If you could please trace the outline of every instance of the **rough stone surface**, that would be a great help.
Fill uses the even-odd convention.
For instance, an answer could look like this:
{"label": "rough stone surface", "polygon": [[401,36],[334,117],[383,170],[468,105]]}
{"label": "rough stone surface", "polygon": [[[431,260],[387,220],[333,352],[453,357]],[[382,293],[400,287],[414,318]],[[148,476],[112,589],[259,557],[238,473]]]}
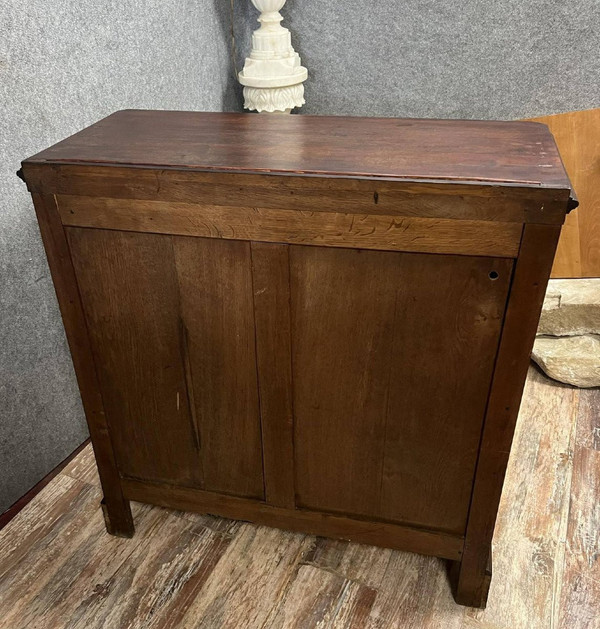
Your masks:
{"label": "rough stone surface", "polygon": [[0,513],[7,508],[79,445],[88,436],[73,370],[31,201],[24,184],[14,175],[22,160],[120,108],[219,110],[237,107],[236,83],[230,57],[231,6],[222,0],[122,0],[113,3],[84,0],[0,0],[0,437]]}
{"label": "rough stone surface", "polygon": [[564,336],[573,336],[585,334],[600,334],[600,278],[592,279],[558,280],[550,280],[544,303],[537,333],[541,335]]}
{"label": "rough stone surface", "polygon": [[532,358],[543,370],[547,375],[556,380],[579,387],[586,388],[600,386],[600,335],[591,335],[552,337],[540,336],[536,338],[532,354]]}

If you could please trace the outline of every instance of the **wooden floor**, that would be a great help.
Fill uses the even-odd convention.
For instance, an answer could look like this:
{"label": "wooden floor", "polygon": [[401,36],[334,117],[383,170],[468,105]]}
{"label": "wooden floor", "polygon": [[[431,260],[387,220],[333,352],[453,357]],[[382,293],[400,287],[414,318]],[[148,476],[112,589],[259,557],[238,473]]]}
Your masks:
{"label": "wooden floor", "polygon": [[1,629],[114,628],[331,628],[499,629],[600,628],[600,390],[577,390],[553,382],[531,369],[495,537],[494,572],[488,607],[484,611],[459,607],[452,602],[443,561],[410,554],[300,535],[212,517],[181,513],[135,504],[136,537],[131,541],[106,535],[98,502],[101,497],[91,451],[88,447],[0,533],[0,625]]}

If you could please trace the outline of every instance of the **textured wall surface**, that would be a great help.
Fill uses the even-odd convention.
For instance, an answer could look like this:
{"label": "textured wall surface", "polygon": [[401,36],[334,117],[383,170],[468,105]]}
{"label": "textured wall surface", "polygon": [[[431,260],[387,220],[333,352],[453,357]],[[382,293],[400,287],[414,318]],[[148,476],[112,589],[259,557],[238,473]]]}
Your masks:
{"label": "textured wall surface", "polygon": [[[300,112],[309,114],[516,119],[600,106],[600,65],[598,61],[600,22],[600,3],[596,0],[510,0],[449,2],[442,0],[364,1],[288,0],[282,12],[285,18],[283,25],[292,29],[293,43],[309,72],[306,88],[307,103]],[[239,66],[250,47],[248,33],[259,25],[254,21],[257,14],[249,0],[235,0],[235,32]]]}
{"label": "textured wall surface", "polygon": [[[0,513],[78,445],[87,434],[62,326],[31,203],[24,186],[15,176],[20,160],[120,108],[227,110],[241,107],[241,90],[234,78],[233,65],[241,70],[258,14],[248,0],[54,0],[0,1]],[[288,0],[283,12],[295,45],[309,71],[304,113],[394,116],[485,118],[520,118],[600,106],[600,65],[597,58],[600,6],[597,0],[514,0],[445,2],[441,0],[363,1]]]}
{"label": "textured wall surface", "polygon": [[230,7],[228,2],[189,0],[115,0],[99,2],[87,0],[26,0],[0,0],[0,463],[0,514],[85,439],[87,432],[62,325],[31,201],[24,184],[14,175],[22,160],[120,108],[141,108],[219,110],[231,108],[234,98],[230,53]]}

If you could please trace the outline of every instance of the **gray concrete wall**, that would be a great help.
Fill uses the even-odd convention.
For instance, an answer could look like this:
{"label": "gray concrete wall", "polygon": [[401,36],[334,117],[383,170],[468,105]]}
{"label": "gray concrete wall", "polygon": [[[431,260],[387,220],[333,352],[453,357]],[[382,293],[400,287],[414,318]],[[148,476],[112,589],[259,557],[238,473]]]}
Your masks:
{"label": "gray concrete wall", "polygon": [[0,513],[21,496],[88,436],[55,296],[30,199],[24,184],[14,175],[20,161],[120,108],[219,110],[233,107],[232,75],[230,52],[230,5],[222,0],[121,0],[117,1],[63,0],[0,0]]}
{"label": "gray concrete wall", "polygon": [[[307,104],[299,111],[310,114],[497,119],[516,119],[600,106],[600,3],[596,0],[462,0],[458,3],[439,0],[337,0],[288,0],[282,12],[285,18],[283,25],[292,29],[294,45],[310,72],[306,87]],[[249,32],[259,25],[254,21],[257,13],[248,0],[235,0],[235,28],[238,66],[243,65],[243,56],[249,49]]]}

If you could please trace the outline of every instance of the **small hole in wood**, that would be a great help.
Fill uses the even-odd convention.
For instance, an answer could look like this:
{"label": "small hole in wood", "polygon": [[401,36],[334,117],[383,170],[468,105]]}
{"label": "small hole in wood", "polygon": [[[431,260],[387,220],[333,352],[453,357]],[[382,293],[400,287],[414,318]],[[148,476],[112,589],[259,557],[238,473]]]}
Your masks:
{"label": "small hole in wood", "polygon": [[494,280],[498,279],[499,275],[497,271],[490,271],[489,276],[490,280]]}

